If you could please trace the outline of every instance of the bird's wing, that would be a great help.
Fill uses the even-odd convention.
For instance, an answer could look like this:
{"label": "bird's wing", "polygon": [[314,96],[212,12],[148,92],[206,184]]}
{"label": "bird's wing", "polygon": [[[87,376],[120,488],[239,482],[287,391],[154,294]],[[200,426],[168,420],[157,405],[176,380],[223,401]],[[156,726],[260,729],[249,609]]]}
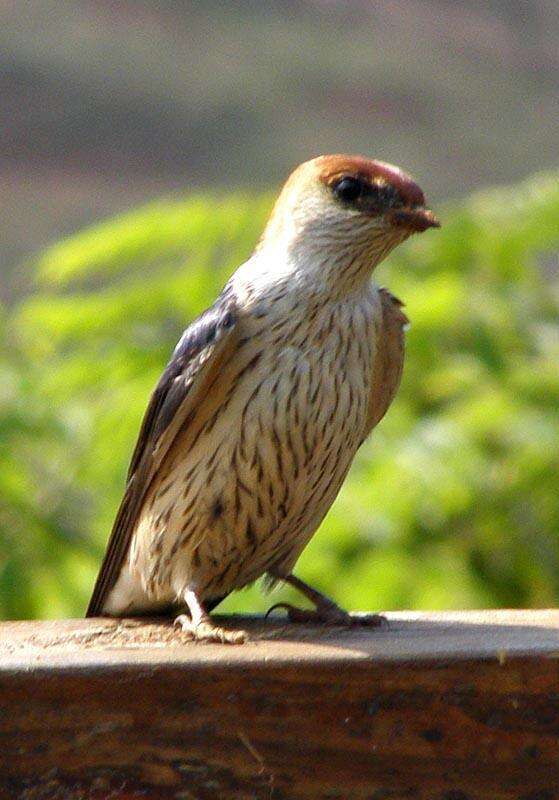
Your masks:
{"label": "bird's wing", "polygon": [[205,396],[219,376],[220,368],[233,349],[238,336],[237,313],[234,299],[227,289],[212,307],[205,312],[186,329],[152,396],[144,418],[129,469],[125,494],[117,514],[105,555],[86,614],[89,618],[101,614],[108,594],[117,580],[128,550],[136,522],[152,480],[179,431],[188,424],[201,397]]}
{"label": "bird's wing", "polygon": [[405,329],[408,323],[408,319],[402,310],[402,302],[394,296],[385,288],[380,288],[379,293],[381,302],[382,318],[377,334],[377,344],[373,369],[373,384],[370,396],[368,414],[365,432],[365,438],[386,413],[395,395],[400,383],[403,368],[405,345]]}

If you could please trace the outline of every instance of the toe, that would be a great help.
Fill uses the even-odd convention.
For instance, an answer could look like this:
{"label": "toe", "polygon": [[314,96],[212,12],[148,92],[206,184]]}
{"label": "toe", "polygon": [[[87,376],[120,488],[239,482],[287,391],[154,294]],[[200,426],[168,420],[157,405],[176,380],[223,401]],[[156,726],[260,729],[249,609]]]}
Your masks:
{"label": "toe", "polygon": [[384,615],[373,613],[375,614],[355,614],[350,616],[352,626],[377,627],[388,627],[388,620]]}
{"label": "toe", "polygon": [[349,627],[353,625],[353,620],[350,614],[332,602],[328,602],[320,605],[316,610],[317,621],[327,625]]}
{"label": "toe", "polygon": [[243,644],[248,638],[245,631],[229,630],[216,626],[206,622],[202,622],[194,630],[195,640],[209,643],[232,644]]}
{"label": "toe", "polygon": [[247,632],[242,630],[238,630],[234,631],[224,631],[225,635],[224,643],[236,645],[240,644],[244,644],[249,639]]}

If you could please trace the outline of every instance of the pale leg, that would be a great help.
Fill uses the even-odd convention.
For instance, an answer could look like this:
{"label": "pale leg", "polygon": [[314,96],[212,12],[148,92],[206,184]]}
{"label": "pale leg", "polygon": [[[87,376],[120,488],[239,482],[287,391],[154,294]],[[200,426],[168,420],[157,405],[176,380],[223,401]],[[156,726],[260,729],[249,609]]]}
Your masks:
{"label": "pale leg", "polygon": [[181,614],[175,619],[174,624],[181,627],[183,631],[188,632],[195,641],[231,644],[243,644],[248,637],[245,631],[230,631],[215,625],[194,591],[188,589],[183,596],[190,614]]}

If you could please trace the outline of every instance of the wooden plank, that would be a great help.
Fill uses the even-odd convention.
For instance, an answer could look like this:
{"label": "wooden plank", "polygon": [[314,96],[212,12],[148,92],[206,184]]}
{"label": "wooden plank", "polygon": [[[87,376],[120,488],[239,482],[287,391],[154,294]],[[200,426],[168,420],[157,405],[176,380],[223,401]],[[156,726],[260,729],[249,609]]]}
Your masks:
{"label": "wooden plank", "polygon": [[246,618],[225,621],[249,629],[252,641],[241,647],[193,644],[168,624],[155,621],[74,620],[55,622],[17,622],[0,624],[0,797],[30,800],[129,800],[148,797],[157,800],[230,800],[327,800],[555,800],[559,795],[559,611],[500,611],[434,614],[391,613],[387,629],[328,630]]}

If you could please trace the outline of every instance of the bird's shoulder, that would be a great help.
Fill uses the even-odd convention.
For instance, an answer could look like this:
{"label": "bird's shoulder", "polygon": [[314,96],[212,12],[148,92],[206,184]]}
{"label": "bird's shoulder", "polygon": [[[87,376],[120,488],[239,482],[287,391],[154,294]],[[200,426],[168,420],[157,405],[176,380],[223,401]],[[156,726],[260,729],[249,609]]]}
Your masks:
{"label": "bird's shoulder", "polygon": [[383,317],[388,328],[397,332],[404,330],[409,324],[409,320],[403,309],[406,304],[389,290],[385,287],[379,287],[378,291],[383,313]]}
{"label": "bird's shoulder", "polygon": [[383,417],[390,406],[400,384],[403,369],[405,350],[405,332],[409,324],[409,320],[403,310],[403,302],[383,286],[376,289],[379,308],[378,323],[375,329],[375,345],[373,352],[372,377],[365,437]]}

